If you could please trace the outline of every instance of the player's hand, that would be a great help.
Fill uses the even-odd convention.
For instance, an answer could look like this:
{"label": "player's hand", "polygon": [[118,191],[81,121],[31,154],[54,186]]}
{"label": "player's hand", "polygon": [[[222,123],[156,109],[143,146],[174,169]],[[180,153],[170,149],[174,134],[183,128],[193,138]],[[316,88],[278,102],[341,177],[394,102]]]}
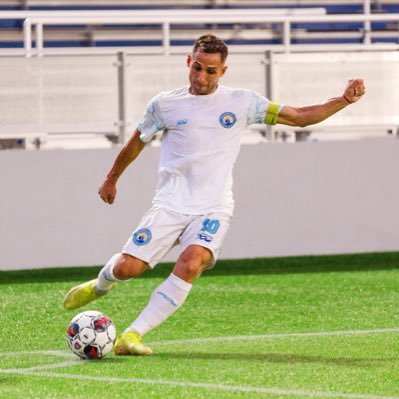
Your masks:
{"label": "player's hand", "polygon": [[365,87],[363,79],[352,79],[354,80],[349,80],[349,81],[345,89],[343,96],[346,101],[350,103],[354,103],[358,101],[365,93]]}
{"label": "player's hand", "polygon": [[111,204],[114,202],[117,192],[116,183],[113,182],[107,179],[106,179],[99,188],[98,193],[103,201],[106,203]]}

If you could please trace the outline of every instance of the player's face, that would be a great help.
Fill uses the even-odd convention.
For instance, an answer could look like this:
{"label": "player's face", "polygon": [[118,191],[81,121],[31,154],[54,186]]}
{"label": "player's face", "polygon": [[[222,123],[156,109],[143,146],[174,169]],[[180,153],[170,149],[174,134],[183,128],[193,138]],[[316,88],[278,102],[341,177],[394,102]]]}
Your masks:
{"label": "player's face", "polygon": [[189,69],[190,92],[194,95],[203,95],[210,94],[216,90],[219,78],[223,76],[227,69],[221,59],[221,53],[213,53],[197,52],[192,55],[188,55],[187,62]]}

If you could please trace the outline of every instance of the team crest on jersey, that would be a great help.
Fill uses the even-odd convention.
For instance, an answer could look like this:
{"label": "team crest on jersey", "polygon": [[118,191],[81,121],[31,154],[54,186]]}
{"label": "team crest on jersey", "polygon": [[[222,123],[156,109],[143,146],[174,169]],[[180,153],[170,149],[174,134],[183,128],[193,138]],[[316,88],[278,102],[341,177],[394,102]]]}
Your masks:
{"label": "team crest on jersey", "polygon": [[144,228],[137,231],[133,234],[133,242],[137,245],[139,246],[144,245],[149,243],[152,237],[152,234],[150,230],[146,228]]}
{"label": "team crest on jersey", "polygon": [[225,128],[230,128],[235,124],[237,119],[235,114],[231,112],[224,112],[224,113],[220,115],[219,120],[220,124]]}

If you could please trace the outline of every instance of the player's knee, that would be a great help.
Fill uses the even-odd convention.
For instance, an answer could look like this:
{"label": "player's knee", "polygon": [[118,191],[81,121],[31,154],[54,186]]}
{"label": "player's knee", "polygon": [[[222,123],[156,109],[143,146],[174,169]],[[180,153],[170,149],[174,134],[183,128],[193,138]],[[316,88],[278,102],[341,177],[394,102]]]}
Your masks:
{"label": "player's knee", "polygon": [[182,264],[181,268],[180,268],[191,281],[200,275],[202,271],[202,265],[196,262],[190,262],[190,261]]}
{"label": "player's knee", "polygon": [[173,272],[185,280],[191,282],[201,274],[204,269],[208,268],[212,264],[213,260],[213,256],[210,250],[205,248],[193,245],[189,247],[182,253],[176,266]]}
{"label": "player's knee", "polygon": [[113,270],[114,276],[118,279],[123,280],[127,280],[132,278],[137,277],[143,273],[144,271],[148,269],[148,264],[141,260],[130,255],[122,254],[116,262]]}

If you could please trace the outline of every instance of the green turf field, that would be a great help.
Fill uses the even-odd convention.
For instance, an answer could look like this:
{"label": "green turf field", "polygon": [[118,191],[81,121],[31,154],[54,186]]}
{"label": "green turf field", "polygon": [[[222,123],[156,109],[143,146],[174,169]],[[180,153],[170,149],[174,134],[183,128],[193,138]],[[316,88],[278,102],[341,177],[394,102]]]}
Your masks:
{"label": "green turf field", "polygon": [[[100,361],[83,361],[74,356],[66,346],[65,331],[70,320],[79,311],[65,311],[61,306],[64,294],[71,287],[96,276],[99,268],[56,269],[36,271],[0,272],[0,398],[158,398],[228,399],[233,398],[333,398],[366,399],[399,398],[399,253],[261,259],[241,261],[219,261],[215,269],[204,274],[195,285],[185,305],[163,325],[146,335],[145,341],[157,353],[151,357],[117,357],[112,354]],[[164,264],[142,278],[120,285],[108,296],[81,309],[102,311],[111,317],[119,332],[127,327],[146,303],[152,291],[170,271],[172,265]]]}

